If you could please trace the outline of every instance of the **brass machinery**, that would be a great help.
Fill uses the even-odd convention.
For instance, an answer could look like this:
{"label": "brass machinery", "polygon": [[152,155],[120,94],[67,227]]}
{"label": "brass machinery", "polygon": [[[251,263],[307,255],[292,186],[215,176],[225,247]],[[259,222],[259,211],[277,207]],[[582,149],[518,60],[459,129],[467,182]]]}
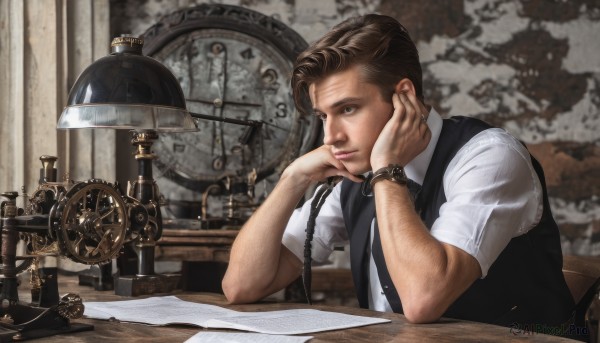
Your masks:
{"label": "brass machinery", "polygon": [[[84,309],[81,298],[75,294],[67,294],[59,301],[56,275],[42,275],[38,267],[39,258],[50,256],[66,256],[77,262],[84,263],[102,263],[110,260],[119,250],[125,238],[124,231],[126,223],[123,202],[114,187],[102,181],[75,182],[67,179],[61,182],[56,181],[57,170],[53,166],[58,158],[51,156],[41,156],[42,165],[38,189],[29,197],[25,196],[23,208],[17,206],[18,192],[5,192],[0,195],[7,199],[0,204],[2,251],[2,283],[0,315],[1,336],[3,340],[22,340],[75,331],[92,330],[92,326],[73,323],[69,320],[81,317]],[[28,304],[20,302],[17,289],[18,283],[17,275],[27,270],[31,270],[31,285],[32,302]],[[24,242],[25,254],[17,255],[18,242]]]}
{"label": "brass machinery", "polygon": [[[179,280],[179,275],[154,274],[154,255],[155,241],[160,238],[162,230],[160,210],[158,202],[158,190],[146,166],[154,156],[149,151],[152,142],[156,137],[156,132],[135,132],[133,142],[138,146],[136,158],[140,167],[140,174],[135,181],[129,182],[126,195],[121,190],[119,185],[96,179],[78,182],[67,178],[61,181],[57,181],[56,156],[41,156],[42,165],[38,187],[31,196],[25,196],[24,207],[17,207],[18,192],[6,192],[1,194],[6,200],[1,203],[2,261],[2,291],[0,295],[0,326],[7,330],[15,341],[55,334],[93,329],[90,325],[69,323],[71,319],[83,316],[83,303],[77,294],[68,294],[58,299],[56,280],[56,275],[48,277],[39,272],[38,259],[48,256],[59,256],[66,257],[78,263],[93,265],[107,265],[123,250],[127,243],[135,245],[138,258],[138,271],[136,275],[119,276],[115,281],[117,294],[134,295],[173,291]],[[26,304],[19,301],[17,275],[27,270],[31,270],[31,281],[32,304]],[[24,242],[25,254],[17,254],[18,242]]]}

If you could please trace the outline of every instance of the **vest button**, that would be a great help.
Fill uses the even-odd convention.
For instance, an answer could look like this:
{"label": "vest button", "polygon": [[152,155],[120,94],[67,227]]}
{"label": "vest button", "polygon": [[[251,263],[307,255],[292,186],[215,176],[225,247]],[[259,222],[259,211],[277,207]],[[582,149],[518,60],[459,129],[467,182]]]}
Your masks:
{"label": "vest button", "polygon": [[389,288],[387,287],[389,286],[385,285],[382,287],[387,290]]}

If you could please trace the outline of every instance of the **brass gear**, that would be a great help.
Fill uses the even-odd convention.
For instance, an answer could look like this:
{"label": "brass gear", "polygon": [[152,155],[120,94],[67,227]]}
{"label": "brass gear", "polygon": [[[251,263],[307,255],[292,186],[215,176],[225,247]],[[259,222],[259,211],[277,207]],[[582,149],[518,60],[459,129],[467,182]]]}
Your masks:
{"label": "brass gear", "polygon": [[52,236],[56,237],[61,252],[75,262],[87,264],[100,264],[108,262],[119,253],[125,241],[128,225],[128,221],[126,205],[119,191],[109,183],[101,180],[92,179],[75,185],[59,200],[50,213],[50,221]]}
{"label": "brass gear", "polygon": [[61,297],[60,301],[56,308],[59,315],[66,319],[77,319],[82,317],[84,312],[85,307],[80,296],[74,293],[67,293]]}

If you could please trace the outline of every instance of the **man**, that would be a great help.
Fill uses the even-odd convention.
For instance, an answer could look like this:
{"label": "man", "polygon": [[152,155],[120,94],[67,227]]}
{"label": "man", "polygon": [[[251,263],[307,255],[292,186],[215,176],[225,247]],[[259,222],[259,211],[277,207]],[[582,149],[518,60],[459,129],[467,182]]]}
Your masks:
{"label": "man", "polygon": [[[346,179],[337,185],[324,203],[316,220],[312,257],[317,262],[326,261],[334,246],[349,241],[353,277],[360,305],[376,310],[401,312],[413,323],[432,322],[444,316],[505,325],[519,323],[556,325],[567,320],[574,305],[561,271],[562,259],[558,229],[550,213],[542,171],[521,143],[500,129],[492,128],[479,120],[462,117],[443,120],[436,111],[424,105],[421,69],[417,51],[406,30],[394,18],[378,15],[368,15],[343,21],[298,57],[292,77],[295,101],[299,109],[312,112],[324,121],[324,145],[297,159],[284,171],[276,188],[241,230],[232,248],[229,266],[223,281],[223,292],[232,303],[253,302],[284,288],[301,274],[304,238],[311,200],[298,210],[294,209],[310,185],[332,176],[342,176]],[[371,171],[374,175],[363,183],[359,176]],[[421,191],[411,193],[414,184],[422,185]],[[306,108],[305,96],[310,97],[311,109]]]}

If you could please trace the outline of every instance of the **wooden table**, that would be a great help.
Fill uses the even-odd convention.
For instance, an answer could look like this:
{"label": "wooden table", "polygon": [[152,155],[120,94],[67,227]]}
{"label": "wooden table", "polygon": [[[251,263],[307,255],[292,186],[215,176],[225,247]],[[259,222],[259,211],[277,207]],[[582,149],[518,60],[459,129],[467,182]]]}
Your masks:
{"label": "wooden table", "polygon": [[[244,305],[228,305],[224,297],[218,294],[181,292],[173,294],[185,300],[217,305],[239,311],[268,311],[299,308],[310,308],[366,316],[391,319],[391,323],[380,324],[348,329],[308,334],[315,337],[310,343],[327,342],[415,342],[419,341],[458,342],[474,341],[483,342],[514,341],[541,342],[574,342],[566,339],[540,334],[516,334],[509,328],[473,322],[445,319],[433,324],[408,324],[403,314],[385,313],[350,307],[285,303],[263,303]],[[199,327],[175,325],[157,327],[139,324],[87,319],[78,319],[73,322],[92,324],[95,330],[65,335],[58,335],[35,340],[31,342],[54,342],[59,343],[70,342],[165,342],[172,343],[184,341],[203,329]],[[96,291],[89,287],[78,286],[76,277],[59,275],[59,293],[76,292],[86,301],[102,301],[123,300],[131,298],[116,295],[110,291]],[[27,301],[31,298],[26,288],[27,283],[25,279],[19,293],[22,301]],[[211,329],[207,331],[228,331]]]}
{"label": "wooden table", "polygon": [[227,263],[229,260],[229,255],[231,247],[239,230],[210,230],[190,229],[182,228],[178,229],[174,228],[164,229],[161,239],[157,241],[157,245],[155,251],[155,259],[160,260],[193,261],[194,262],[220,262]]}

